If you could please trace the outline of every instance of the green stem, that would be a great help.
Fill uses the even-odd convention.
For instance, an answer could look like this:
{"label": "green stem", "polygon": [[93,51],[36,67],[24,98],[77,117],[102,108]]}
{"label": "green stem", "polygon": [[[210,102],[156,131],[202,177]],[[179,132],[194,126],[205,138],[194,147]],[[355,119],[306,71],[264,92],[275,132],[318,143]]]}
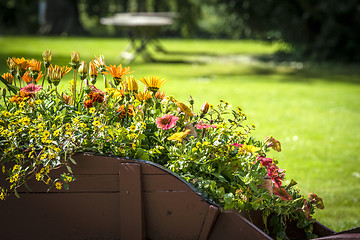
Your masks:
{"label": "green stem", "polygon": [[48,67],[45,68],[45,73],[42,80],[42,88],[44,85],[45,79],[47,78],[48,74]]}
{"label": "green stem", "polygon": [[73,91],[73,103],[75,107],[76,104],[76,91],[77,75],[77,69],[74,69],[74,76]]}

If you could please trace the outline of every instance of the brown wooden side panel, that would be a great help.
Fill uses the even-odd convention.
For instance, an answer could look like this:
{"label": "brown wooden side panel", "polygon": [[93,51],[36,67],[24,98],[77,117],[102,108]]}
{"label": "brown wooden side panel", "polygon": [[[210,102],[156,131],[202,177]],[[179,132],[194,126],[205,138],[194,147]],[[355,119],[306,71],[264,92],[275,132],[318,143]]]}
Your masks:
{"label": "brown wooden side panel", "polygon": [[0,225],[1,239],[12,240],[23,240],[27,239],[48,240],[65,240],[112,239],[119,239],[119,194],[109,193],[47,193],[41,194],[23,194],[20,199],[12,198],[1,202],[0,207],[1,216]]}
{"label": "brown wooden side panel", "polygon": [[153,165],[144,162],[128,159],[117,157],[108,156],[94,155],[90,153],[81,153],[73,155],[73,159],[76,161],[77,165],[71,164],[72,170],[79,174],[118,174],[118,166],[119,162],[128,163],[138,163],[142,165],[142,174],[168,174],[167,172]]}
{"label": "brown wooden side panel", "polygon": [[82,154],[77,154],[72,157],[76,161],[77,165],[71,164],[71,167],[74,173],[79,174],[108,174],[117,175],[118,173],[118,166],[120,159],[115,157],[102,156],[98,155],[94,155],[85,153],[80,153]]}
{"label": "brown wooden side panel", "polygon": [[216,222],[217,216],[219,215],[220,211],[218,207],[213,205],[209,205],[208,211],[200,234],[199,240],[206,240],[208,239],[210,235],[215,222]]}
{"label": "brown wooden side panel", "polygon": [[141,180],[140,172],[141,172],[140,164],[134,163],[120,163],[119,170],[120,198],[120,220],[121,240],[138,240],[145,239],[146,234],[145,227],[145,221],[143,212],[143,208]]}
{"label": "brown wooden side panel", "polygon": [[184,192],[184,191],[196,193],[186,184],[179,179],[174,176],[170,174],[165,174],[167,175],[142,175],[142,179],[143,191],[146,192],[159,192],[164,191],[168,192],[177,191]]}
{"label": "brown wooden side panel", "polygon": [[209,205],[205,202],[195,192],[143,192],[144,200],[144,209],[145,213],[147,237],[150,239],[162,240],[160,239],[170,239],[174,240],[179,239],[198,239],[208,210]]}
{"label": "brown wooden side panel", "polygon": [[246,240],[267,240],[272,239],[249,221],[239,214],[231,211],[224,211],[219,215],[215,224],[213,230],[209,239],[212,240],[224,240],[222,239],[231,240],[235,240],[239,239]]}
{"label": "brown wooden side panel", "polygon": [[[50,190],[50,192],[64,192],[62,193],[71,192],[112,192],[119,191],[119,186],[118,175],[90,175],[86,174],[80,175],[75,172],[73,176],[77,179],[69,184],[69,190],[58,190],[53,186]],[[43,193],[47,192],[47,191],[50,186],[45,184],[46,183],[36,181],[35,179],[31,179],[28,183],[29,188],[31,189],[30,193]],[[26,193],[30,191],[24,186],[21,187],[17,189],[19,193]]]}

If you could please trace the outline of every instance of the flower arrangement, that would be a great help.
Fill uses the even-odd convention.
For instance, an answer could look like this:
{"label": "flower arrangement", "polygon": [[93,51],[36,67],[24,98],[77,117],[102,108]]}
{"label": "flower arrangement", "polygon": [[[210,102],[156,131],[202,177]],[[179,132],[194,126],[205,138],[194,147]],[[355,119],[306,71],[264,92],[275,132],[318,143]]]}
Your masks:
{"label": "flower arrangement", "polygon": [[[322,199],[312,192],[306,197],[301,195],[294,180],[285,180],[285,170],[279,168],[277,160],[266,156],[270,150],[281,151],[281,143],[272,137],[268,137],[261,141],[254,138],[251,134],[255,127],[246,125],[246,116],[239,107],[234,108],[227,102],[222,100],[215,106],[205,101],[199,110],[194,109],[194,99],[190,98],[189,103],[185,104],[159,90],[167,81],[155,76],[144,77],[139,79],[146,87],[140,92],[137,80],[131,74],[130,67],[106,65],[103,56],[97,57],[88,64],[80,59],[79,52],[71,53],[71,67],[52,65],[52,51],[44,51],[43,56],[44,74],[41,70],[41,61],[21,58],[8,58],[9,72],[3,74],[0,79],[6,87],[2,91],[2,101],[0,107],[0,177],[5,179],[6,185],[0,187],[0,199],[3,200],[12,193],[18,196],[17,189],[28,182],[32,178],[58,189],[67,189],[75,179],[70,166],[75,163],[71,156],[77,152],[87,151],[152,161],[168,168],[189,182],[207,198],[228,209],[236,209],[240,211],[261,210],[266,228],[279,238],[286,239],[286,222],[297,221],[297,227],[305,229],[308,239],[312,237],[313,215],[315,208],[324,209]],[[62,78],[72,70],[74,76],[67,91],[60,93],[57,88]],[[105,88],[101,90],[96,87],[98,75],[102,76]],[[60,168],[66,170],[58,176],[52,176],[51,172]],[[112,79],[108,80],[107,75],[111,75]]]}

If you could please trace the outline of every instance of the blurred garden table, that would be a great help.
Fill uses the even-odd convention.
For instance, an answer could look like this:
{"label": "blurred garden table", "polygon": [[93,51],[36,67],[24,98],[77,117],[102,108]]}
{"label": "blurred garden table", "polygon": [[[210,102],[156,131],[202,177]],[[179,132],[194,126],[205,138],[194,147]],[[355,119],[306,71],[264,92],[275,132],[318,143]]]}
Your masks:
{"label": "blurred garden table", "polygon": [[145,61],[154,61],[151,55],[147,50],[149,45],[150,44],[154,45],[156,50],[159,51],[165,52],[164,48],[160,44],[158,40],[158,36],[160,31],[162,27],[172,25],[173,23],[173,19],[177,17],[177,13],[171,12],[138,12],[134,13],[118,13],[111,17],[101,18],[99,23],[106,25],[110,25],[123,27],[129,29],[129,36],[131,41],[129,45],[124,49],[120,56],[121,58],[125,60],[127,64],[135,60],[136,57],[141,54]]}

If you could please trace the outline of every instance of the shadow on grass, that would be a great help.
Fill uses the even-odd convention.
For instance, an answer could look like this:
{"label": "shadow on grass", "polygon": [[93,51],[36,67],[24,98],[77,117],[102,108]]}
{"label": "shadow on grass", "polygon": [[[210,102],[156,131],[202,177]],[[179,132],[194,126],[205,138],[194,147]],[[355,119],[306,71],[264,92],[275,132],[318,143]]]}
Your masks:
{"label": "shadow on grass", "polygon": [[[189,51],[190,52],[174,51],[169,51],[161,55],[155,54],[153,63],[144,63],[141,56],[137,57],[141,60],[129,65],[147,64],[164,65],[165,69],[167,65],[201,65],[210,75],[214,73],[214,63],[223,69],[231,65],[232,69],[228,71],[215,72],[216,75],[221,76],[234,77],[238,76],[253,75],[266,76],[277,75],[277,80],[292,83],[311,83],[316,81],[341,82],[355,84],[360,84],[360,69],[358,64],[322,63],[286,61],[281,61],[273,55],[222,55],[203,52]],[[9,57],[23,57],[27,59],[42,59],[41,53],[34,55],[25,52],[17,51],[10,56],[6,53],[0,53],[0,75],[9,71],[5,60]],[[70,59],[70,55],[56,54],[53,57],[53,64],[64,65],[69,65]],[[120,64],[119,60],[113,59],[113,64]],[[88,55],[90,56],[82,56],[88,59],[93,56]],[[239,66],[238,70],[235,66]]]}

